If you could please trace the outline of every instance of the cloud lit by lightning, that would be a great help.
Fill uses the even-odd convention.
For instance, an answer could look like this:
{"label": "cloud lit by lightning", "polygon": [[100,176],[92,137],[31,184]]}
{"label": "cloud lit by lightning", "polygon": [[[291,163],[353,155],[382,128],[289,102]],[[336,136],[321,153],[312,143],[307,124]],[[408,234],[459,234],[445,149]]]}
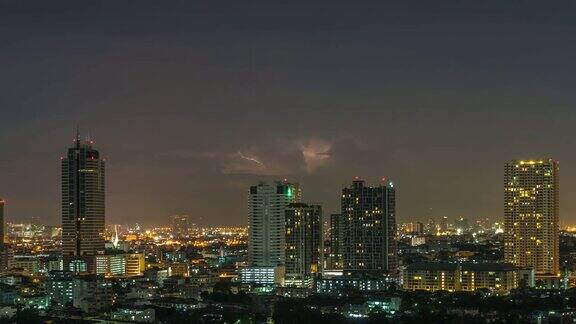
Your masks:
{"label": "cloud lit by lightning", "polygon": [[300,143],[300,147],[305,163],[307,172],[313,172],[318,168],[324,165],[329,161],[331,156],[330,151],[332,147],[332,143],[321,139],[316,138],[312,138],[305,143]]}

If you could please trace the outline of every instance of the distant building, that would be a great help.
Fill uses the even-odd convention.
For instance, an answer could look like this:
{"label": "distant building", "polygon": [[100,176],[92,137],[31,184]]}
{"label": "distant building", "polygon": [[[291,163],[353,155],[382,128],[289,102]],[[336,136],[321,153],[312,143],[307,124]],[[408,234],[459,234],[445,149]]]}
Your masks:
{"label": "distant building", "polygon": [[340,296],[345,294],[352,289],[361,292],[373,292],[384,291],[388,289],[392,286],[396,286],[398,282],[397,278],[390,276],[382,276],[379,278],[357,278],[341,276],[337,276],[335,277],[318,279],[316,283],[316,293],[321,294],[335,295]]}
{"label": "distant building", "polygon": [[126,272],[126,254],[105,254],[103,255],[96,255],[95,259],[96,261],[96,274],[110,277],[113,276],[125,276]]}
{"label": "distant building", "polygon": [[392,182],[374,187],[368,187],[363,180],[355,180],[350,188],[342,188],[341,209],[342,248],[344,275],[351,276],[358,276],[379,277],[389,272],[397,271],[397,252],[396,229],[395,198],[395,190]]}
{"label": "distant building", "polygon": [[90,275],[85,276],[75,277],[73,281],[73,307],[78,308],[87,313],[94,313],[108,308],[112,306],[113,298],[112,284],[100,276]]}
{"label": "distant building", "polygon": [[134,276],[140,276],[144,273],[145,269],[145,261],[144,254],[140,253],[130,253],[126,254],[126,271],[125,275],[129,277]]}
{"label": "distant building", "polygon": [[139,276],[144,273],[144,255],[141,253],[116,253],[112,254],[101,254],[96,256],[96,274],[108,277],[130,277]]}
{"label": "distant building", "polygon": [[388,297],[386,298],[382,298],[375,300],[369,300],[362,304],[350,303],[345,306],[343,311],[343,315],[347,317],[352,319],[367,318],[376,313],[383,314],[393,314],[399,311],[401,303],[401,298],[397,297]]}
{"label": "distant building", "polygon": [[239,271],[241,282],[245,284],[273,285],[284,286],[285,268],[284,266],[277,266],[273,267],[248,267],[240,268]]}
{"label": "distant building", "polygon": [[511,290],[519,287],[521,281],[526,273],[521,269],[510,264],[502,263],[459,263],[437,262],[418,262],[408,265],[403,271],[403,288],[407,290],[420,290],[435,291],[444,290],[452,292],[457,291],[473,291],[479,289],[488,289],[498,293],[507,293]]}
{"label": "distant building", "polygon": [[411,226],[411,234],[421,235],[424,234],[424,224],[421,222],[414,222],[410,224]]}
{"label": "distant building", "polygon": [[172,217],[171,215],[172,223],[172,232],[174,237],[177,238],[187,237],[189,235],[191,230],[193,226],[189,215],[173,215]]}
{"label": "distant building", "polygon": [[458,235],[469,231],[470,227],[469,223],[467,219],[463,217],[461,217],[457,220],[456,225],[456,232]]}
{"label": "distant building", "polygon": [[152,308],[134,309],[120,308],[115,310],[110,313],[110,318],[115,321],[129,322],[142,323],[155,323],[155,310]]}
{"label": "distant building", "polygon": [[175,262],[170,264],[168,268],[168,272],[169,276],[180,276],[185,277],[189,276],[189,264],[186,262]]}
{"label": "distant building", "polygon": [[537,275],[550,275],[554,276],[559,274],[559,178],[558,174],[559,168],[558,162],[549,159],[547,160],[514,160],[505,164],[504,213],[504,252],[506,261],[520,267],[530,267],[535,269]]}
{"label": "distant building", "polygon": [[412,237],[411,238],[411,246],[418,246],[426,244],[426,237],[424,236],[414,236]]}
{"label": "distant building", "polygon": [[149,281],[154,282],[160,287],[162,287],[165,279],[168,278],[169,274],[168,269],[161,269],[154,268],[150,269],[146,269],[144,272],[145,277],[149,280]]}
{"label": "distant building", "polygon": [[4,245],[4,247],[0,249],[0,273],[6,272],[8,270],[12,268],[14,253],[13,249],[8,245]]}
{"label": "distant building", "polygon": [[64,258],[64,267],[67,268],[72,260],[81,259],[85,261],[90,272],[95,272],[94,256],[104,251],[105,201],[105,163],[97,150],[93,148],[91,141],[82,142],[77,134],[74,146],[68,149],[66,156],[62,158],[61,165],[62,221],[62,251]]}
{"label": "distant building", "polygon": [[440,227],[440,231],[441,233],[445,233],[448,232],[449,228],[448,217],[444,216],[441,218]]}
{"label": "distant building", "polygon": [[318,205],[299,203],[293,203],[286,206],[285,222],[286,260],[285,265],[286,269],[285,280],[285,285],[289,286],[311,287],[313,283],[313,276],[321,272],[323,260],[322,219],[322,207]]}
{"label": "distant building", "polygon": [[40,273],[41,265],[39,258],[35,255],[24,254],[26,255],[14,255],[12,260],[11,267],[13,269],[20,269],[24,275],[37,275]]}

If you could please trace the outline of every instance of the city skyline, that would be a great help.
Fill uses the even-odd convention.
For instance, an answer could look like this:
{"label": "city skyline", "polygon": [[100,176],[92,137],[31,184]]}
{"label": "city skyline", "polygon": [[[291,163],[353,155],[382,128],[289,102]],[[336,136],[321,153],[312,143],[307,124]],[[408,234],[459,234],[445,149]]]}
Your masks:
{"label": "city skyline", "polygon": [[[468,220],[477,221],[489,220],[493,222],[505,222],[505,210],[501,216],[495,217],[485,216],[473,217],[463,214],[452,215],[449,217],[444,214],[433,214],[430,210],[425,216],[415,217],[397,217],[399,223],[422,222],[426,222],[432,220],[439,222],[456,221],[463,218]],[[245,222],[235,223],[204,223],[203,218],[185,213],[180,214],[187,217],[191,223],[208,226],[242,226],[250,224],[247,216]],[[173,219],[179,215],[179,213],[173,213],[161,216],[162,221],[150,222],[135,220],[132,222],[136,224],[141,224],[149,226],[160,225],[165,225],[173,223]],[[61,224],[61,219],[54,223],[39,221],[39,217],[33,217],[28,219],[12,219],[8,218],[8,221],[24,223],[28,222],[49,225],[54,225]],[[73,139],[73,146],[78,142],[85,142],[90,148],[95,142],[92,138],[88,137],[82,141],[77,129],[77,139]],[[572,222],[563,220],[563,217],[558,217],[558,225],[563,226],[572,227]],[[532,159],[512,159],[515,161],[527,161],[525,162],[541,161],[543,157]],[[312,199],[307,198],[307,201],[311,201],[323,206],[332,204]],[[131,222],[115,221],[106,221],[106,224],[128,224]],[[258,178],[279,182],[278,177],[272,177],[267,176]],[[365,181],[365,177],[354,176],[353,180]],[[379,180],[382,182],[390,181],[385,176]],[[6,203],[6,199],[2,199],[3,207]],[[559,161],[554,161],[559,169]],[[64,161],[65,157],[61,156],[59,160]],[[330,200],[339,200],[339,197]],[[256,180],[259,182],[266,182],[262,180]],[[58,180],[63,181],[63,177]],[[283,181],[288,181],[288,179],[283,179]],[[249,208],[246,204],[244,207]],[[59,212],[62,213],[62,208]],[[544,158],[546,161],[548,158]]]}
{"label": "city skyline", "polygon": [[341,323],[576,323],[576,199],[576,152],[574,148],[576,58],[576,2],[472,0],[301,1],[229,0],[207,1],[110,0],[0,1],[0,251],[0,323]]}
{"label": "city skyline", "polygon": [[369,181],[388,176],[398,185],[398,221],[465,217],[503,219],[501,177],[503,160],[553,157],[562,163],[561,224],[576,224],[576,168],[576,153],[572,150],[576,100],[570,87],[575,76],[572,5],[534,2],[515,4],[498,2],[439,4],[417,1],[355,3],[336,1],[329,4],[291,2],[281,5],[258,1],[247,4],[226,1],[220,4],[117,3],[85,7],[71,1],[55,3],[2,3],[0,13],[6,45],[0,53],[0,61],[5,68],[0,78],[5,93],[0,100],[3,125],[0,129],[0,145],[3,149],[0,195],[6,200],[6,219],[18,222],[37,219],[50,224],[59,224],[58,160],[63,143],[72,140],[75,125],[95,139],[108,160],[107,215],[109,223],[167,223],[170,215],[187,214],[203,225],[245,225],[245,187],[260,180],[290,179],[306,188],[304,200],[322,202],[325,214],[338,212],[339,188],[357,175]]}

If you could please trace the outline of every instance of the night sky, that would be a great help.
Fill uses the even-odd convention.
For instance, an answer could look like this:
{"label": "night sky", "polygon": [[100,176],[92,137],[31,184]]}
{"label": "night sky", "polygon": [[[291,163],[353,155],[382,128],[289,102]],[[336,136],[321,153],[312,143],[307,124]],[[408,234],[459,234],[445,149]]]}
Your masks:
{"label": "night sky", "polygon": [[0,1],[0,195],[7,200],[7,219],[26,222],[35,217],[44,223],[60,223],[60,157],[71,144],[77,123],[83,135],[92,137],[107,162],[107,223],[165,224],[170,214],[187,213],[205,225],[234,225],[247,223],[246,198],[248,186],[260,180],[288,179],[302,183],[304,201],[323,203],[326,214],[339,210],[339,190],[357,175],[374,184],[386,176],[396,184],[398,221],[425,220],[431,217],[503,218],[503,164],[512,158],[551,157],[560,161],[561,224],[576,222],[576,88],[576,4],[571,1],[148,1]]}

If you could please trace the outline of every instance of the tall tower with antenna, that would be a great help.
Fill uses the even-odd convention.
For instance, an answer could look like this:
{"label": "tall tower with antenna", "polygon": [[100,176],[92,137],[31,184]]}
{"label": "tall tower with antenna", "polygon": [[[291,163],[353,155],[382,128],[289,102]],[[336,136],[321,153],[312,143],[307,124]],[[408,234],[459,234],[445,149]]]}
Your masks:
{"label": "tall tower with antenna", "polygon": [[61,162],[62,221],[62,250],[65,269],[69,269],[70,263],[84,262],[87,272],[94,271],[94,256],[104,251],[105,242],[103,237],[105,228],[105,163],[97,150],[92,147],[93,141],[81,141],[78,129],[77,129],[73,147],[68,148],[66,156],[62,157]]}

